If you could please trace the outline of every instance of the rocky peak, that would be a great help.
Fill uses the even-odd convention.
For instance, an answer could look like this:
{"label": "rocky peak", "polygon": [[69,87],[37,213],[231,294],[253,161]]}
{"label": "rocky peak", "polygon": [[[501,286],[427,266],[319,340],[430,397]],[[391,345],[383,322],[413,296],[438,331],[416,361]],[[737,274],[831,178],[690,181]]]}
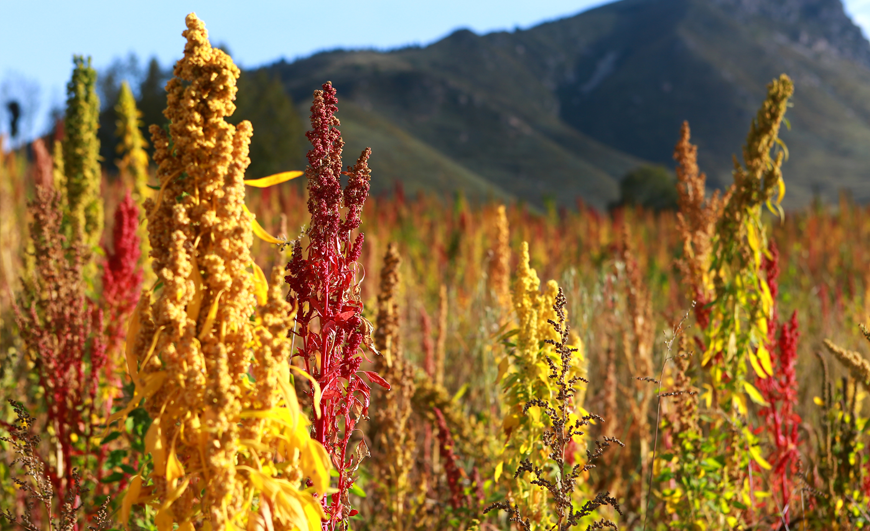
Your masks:
{"label": "rocky peak", "polygon": [[830,52],[857,62],[870,68],[870,44],[859,28],[847,15],[841,0],[710,0],[725,8],[739,19],[762,17],[774,23],[776,28],[793,41],[816,51]]}

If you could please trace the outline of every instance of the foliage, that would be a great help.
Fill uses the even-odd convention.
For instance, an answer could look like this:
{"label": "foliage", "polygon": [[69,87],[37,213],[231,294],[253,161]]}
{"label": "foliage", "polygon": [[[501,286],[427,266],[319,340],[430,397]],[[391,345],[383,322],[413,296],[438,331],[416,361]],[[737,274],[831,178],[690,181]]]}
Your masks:
{"label": "foliage", "polygon": [[239,94],[236,103],[237,109],[230,122],[236,124],[243,120],[251,122],[256,132],[251,141],[250,152],[251,164],[246,173],[252,178],[258,178],[297,168],[303,160],[304,128],[292,101],[279,80],[263,70],[242,73],[238,82]]}
{"label": "foliage", "polygon": [[620,191],[620,205],[638,206],[656,211],[669,210],[676,210],[678,201],[677,190],[672,173],[662,166],[647,165],[635,168],[622,177],[619,187]]}

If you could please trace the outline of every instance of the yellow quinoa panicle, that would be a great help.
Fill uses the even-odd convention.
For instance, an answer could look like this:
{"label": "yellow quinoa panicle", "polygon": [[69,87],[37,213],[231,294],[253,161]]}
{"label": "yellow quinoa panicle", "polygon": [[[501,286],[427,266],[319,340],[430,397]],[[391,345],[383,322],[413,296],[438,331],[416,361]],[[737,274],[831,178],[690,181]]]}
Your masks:
{"label": "yellow quinoa panicle", "polygon": [[[174,67],[174,77],[167,85],[167,107],[163,114],[171,121],[168,132],[151,125],[160,191],[145,202],[153,268],[158,280],[154,303],[148,295],[139,305],[128,334],[128,366],[137,388],[133,404],[145,397],[145,408],[153,421],[146,438],[146,449],[153,457],[153,499],[163,500],[155,519],[159,531],[172,531],[174,523],[188,531],[205,522],[212,530],[247,527],[249,521],[279,529],[319,529],[323,511],[314,497],[298,490],[300,479],[309,477],[319,493],[328,489],[328,459],[322,447],[310,438],[289,379],[291,307],[281,293],[280,271],[274,272],[270,289],[251,257],[252,219],[245,207],[244,171],[249,164],[248,151],[252,129],[247,121],[234,126],[223,120],[235,110],[233,102],[239,70],[227,54],[210,46],[203,22],[192,14],[187,17],[185,56]],[[261,307],[257,310],[255,291],[260,294]],[[256,495],[258,510],[250,510]]]}
{"label": "yellow quinoa panicle", "polygon": [[505,205],[499,205],[496,211],[494,240],[492,248],[492,253],[489,264],[488,273],[489,288],[499,306],[504,310],[509,310],[511,301],[510,284],[510,238],[509,223],[507,218]]}
{"label": "yellow quinoa panicle", "polygon": [[834,355],[843,366],[847,368],[854,379],[860,382],[866,387],[870,388],[870,361],[866,360],[861,354],[855,351],[851,351],[838,346],[826,338],[824,344],[828,351]]}
{"label": "yellow quinoa panicle", "polygon": [[513,295],[513,300],[518,320],[518,349],[524,351],[537,348],[539,328],[538,320],[537,303],[539,295],[540,281],[535,270],[529,264],[530,257],[528,243],[523,241],[521,249]]}

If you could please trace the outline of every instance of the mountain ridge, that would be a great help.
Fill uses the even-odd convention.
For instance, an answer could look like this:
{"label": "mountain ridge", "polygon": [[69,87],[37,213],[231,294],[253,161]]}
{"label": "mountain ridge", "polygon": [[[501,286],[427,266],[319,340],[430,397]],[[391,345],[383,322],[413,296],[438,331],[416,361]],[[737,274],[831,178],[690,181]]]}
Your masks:
{"label": "mountain ridge", "polygon": [[[573,205],[578,197],[601,209],[617,200],[619,179],[634,167],[650,162],[672,166],[671,154],[683,119],[690,122],[702,167],[717,187],[730,184],[731,154],[739,154],[751,120],[765,95],[765,84],[782,72],[790,74],[798,87],[789,117],[794,127],[781,135],[791,149],[792,159],[786,164],[787,206],[801,206],[817,194],[833,200],[841,187],[849,189],[859,201],[869,201],[870,135],[870,45],[846,14],[840,0],[623,0],[527,29],[481,35],[461,29],[429,45],[382,52],[368,50],[323,52],[297,61],[270,65],[267,70],[279,77],[295,102],[310,101],[311,91],[328,79],[339,89],[339,96],[360,108],[353,120],[361,127],[370,119],[386,125],[373,148],[374,189],[387,190],[399,179],[419,190],[443,190],[446,181],[481,197],[485,189],[502,191],[502,196],[541,205],[548,196],[563,206]],[[463,176],[446,180],[415,167],[412,160],[393,157],[390,165],[377,166],[378,150],[396,149],[409,138],[439,160],[438,168],[464,168]]]}

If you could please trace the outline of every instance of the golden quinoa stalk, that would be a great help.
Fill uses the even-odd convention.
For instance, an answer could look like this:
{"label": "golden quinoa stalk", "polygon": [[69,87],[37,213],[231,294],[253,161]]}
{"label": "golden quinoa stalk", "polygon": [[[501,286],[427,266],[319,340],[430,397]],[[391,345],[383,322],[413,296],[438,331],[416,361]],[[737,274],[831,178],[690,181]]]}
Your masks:
{"label": "golden quinoa stalk", "polygon": [[[515,346],[509,346],[507,354],[500,362],[498,379],[504,390],[505,417],[502,422],[504,441],[502,455],[497,458],[494,481],[506,484],[516,505],[534,524],[533,529],[544,529],[553,524],[543,498],[545,493],[528,480],[514,480],[526,460],[543,462],[547,459],[546,450],[539,444],[545,428],[541,407],[526,407],[535,400],[553,400],[554,389],[549,378],[550,362],[558,358],[554,343],[561,340],[560,332],[550,322],[559,322],[560,318],[555,308],[559,292],[558,284],[552,280],[547,283],[544,292],[540,292],[540,281],[536,271],[530,265],[529,247],[527,242],[523,242],[520,253],[513,298],[517,326],[515,330]],[[585,375],[582,346],[571,362],[571,377]],[[586,382],[578,385],[576,399],[572,403],[577,410],[572,419],[585,414],[582,403]],[[573,442],[581,446],[585,442],[578,436]],[[571,341],[579,345],[579,338],[572,336]]]}
{"label": "golden quinoa stalk", "polygon": [[857,381],[861,382],[866,388],[870,388],[870,363],[859,353],[855,351],[851,351],[838,346],[826,338],[824,344],[828,351],[835,356],[842,365],[848,369],[851,376]]}
{"label": "golden quinoa stalk", "polygon": [[96,72],[91,66],[91,59],[75,55],[73,75],[67,87],[68,96],[64,127],[65,135],[63,150],[67,204],[74,237],[82,240],[92,247],[98,245],[103,231],[103,205],[100,193],[101,179],[101,170],[99,162],[100,143],[97,134],[99,123],[99,99],[96,93]]}
{"label": "golden quinoa stalk", "polygon": [[436,385],[440,386],[444,386],[444,375],[447,337],[448,315],[448,294],[446,284],[441,284],[439,294],[439,310],[436,335],[435,352],[435,374],[434,376]]}
{"label": "golden quinoa stalk", "polygon": [[289,380],[290,328],[293,313],[280,290],[280,271],[274,272],[270,290],[260,270],[251,260],[252,220],[245,207],[245,171],[252,126],[246,121],[235,127],[224,120],[232,113],[239,71],[227,54],[210,46],[204,24],[193,14],[187,16],[186,49],[168,85],[166,117],[172,122],[168,132],[152,125],[151,130],[161,189],[156,198],[145,201],[154,270],[160,283],[154,300],[145,292],[128,330],[127,364],[137,390],[129,406],[109,420],[125,416],[142,399],[152,422],[146,437],[146,449],[153,461],[150,496],[139,496],[143,477],[134,478],[122,504],[121,520],[125,522],[132,504],[146,502],[157,508],[156,524],[160,531],[204,529],[221,530],[260,525],[268,529],[319,529],[323,511],[313,494],[300,490],[301,481],[310,478],[313,492],[324,494],[328,487],[328,459],[322,447],[310,438]]}
{"label": "golden quinoa stalk", "polygon": [[[116,135],[118,139],[117,152],[121,157],[116,162],[122,182],[132,187],[132,197],[137,205],[142,205],[146,198],[150,197],[151,193],[148,187],[148,156],[145,150],[146,143],[140,131],[141,121],[141,114],[136,105],[136,101],[126,81],[122,83],[115,109],[116,117]],[[140,239],[141,255],[143,261],[147,259],[150,252],[150,247],[145,223],[140,223],[137,233]],[[156,276],[150,268],[146,268],[144,286],[152,286],[156,280]],[[145,212],[140,209],[140,219],[144,222]]]}
{"label": "golden quinoa stalk", "polygon": [[511,304],[510,281],[510,237],[509,226],[505,205],[499,205],[496,212],[495,227],[495,234],[489,266],[488,277],[490,291],[501,309],[505,312],[509,311]]}
{"label": "golden quinoa stalk", "polygon": [[396,302],[399,280],[399,268],[401,260],[396,243],[390,242],[387,247],[381,272],[381,280],[378,301],[377,326],[374,336],[375,346],[382,357],[376,359],[379,371],[392,367],[395,357],[394,353],[398,352],[399,330],[398,315],[398,306]]}
{"label": "golden quinoa stalk", "polygon": [[116,162],[122,179],[126,180],[132,187],[134,200],[140,205],[150,194],[147,187],[148,175],[148,157],[145,149],[146,143],[140,131],[141,121],[141,114],[136,106],[136,102],[128,83],[124,82],[121,87],[115,109],[116,117],[116,135],[119,140],[117,148],[118,154],[122,157]]}
{"label": "golden quinoa stalk", "polygon": [[678,269],[694,290],[696,298],[706,302],[711,299],[712,284],[708,271],[711,262],[712,242],[718,220],[721,215],[724,204],[728,202],[734,187],[728,189],[722,197],[717,189],[710,198],[706,198],[706,175],[699,171],[697,163],[697,147],[691,143],[691,134],[688,122],[683,122],[680,139],[676,145],[673,157],[677,161],[676,173],[679,184],[677,188],[679,208],[677,215],[677,230],[682,241],[683,251],[682,255],[676,262]]}
{"label": "golden quinoa stalk", "polygon": [[390,242],[387,247],[382,268],[376,328],[374,336],[375,346],[382,355],[374,360],[377,373],[392,384],[391,390],[378,393],[381,404],[373,414],[371,431],[374,441],[373,449],[372,474],[376,487],[374,524],[401,530],[409,527],[407,508],[411,486],[409,478],[416,448],[416,428],[410,421],[412,410],[412,400],[415,393],[414,368],[404,357],[399,340],[399,313],[397,300],[401,259],[397,244]]}

